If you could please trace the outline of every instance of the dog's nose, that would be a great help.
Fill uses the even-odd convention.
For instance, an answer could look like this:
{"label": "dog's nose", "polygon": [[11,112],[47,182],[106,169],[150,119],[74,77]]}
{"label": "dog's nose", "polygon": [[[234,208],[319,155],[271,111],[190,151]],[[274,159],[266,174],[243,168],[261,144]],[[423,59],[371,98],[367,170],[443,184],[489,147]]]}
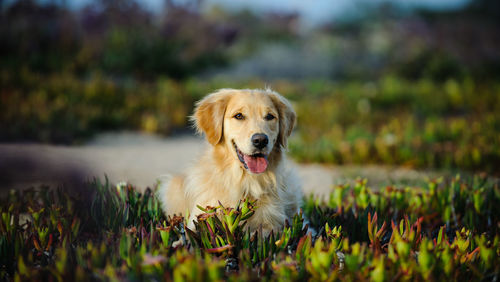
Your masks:
{"label": "dog's nose", "polygon": [[251,137],[252,144],[256,147],[256,148],[261,149],[267,146],[269,140],[268,139],[267,135],[259,133],[255,134]]}

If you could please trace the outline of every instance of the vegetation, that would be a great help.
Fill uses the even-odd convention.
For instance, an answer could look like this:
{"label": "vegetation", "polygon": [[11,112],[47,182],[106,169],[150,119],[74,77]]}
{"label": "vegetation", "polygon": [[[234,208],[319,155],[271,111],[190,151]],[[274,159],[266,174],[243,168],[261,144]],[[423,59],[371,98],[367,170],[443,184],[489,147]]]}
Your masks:
{"label": "vegetation", "polygon": [[[95,181],[81,190],[47,188],[12,191],[0,198],[0,280],[175,280],[179,281],[262,280],[300,281],[307,280],[498,280],[500,273],[500,187],[490,176],[497,175],[500,162],[500,67],[499,6],[495,0],[477,0],[454,11],[417,11],[412,14],[387,5],[359,13],[361,18],[334,21],[311,29],[306,35],[299,29],[297,14],[273,14],[225,11],[218,6],[202,12],[199,0],[182,4],[166,1],[166,10],[153,16],[134,0],[100,0],[77,11],[69,9],[66,1],[0,1],[0,141],[34,141],[75,144],[84,142],[95,133],[111,130],[136,130],[167,135],[187,128],[194,101],[219,88],[262,88],[268,85],[291,100],[299,116],[298,125],[289,143],[290,154],[299,162],[381,164],[484,172],[476,177],[432,180],[422,187],[395,186],[368,188],[365,180],[333,187],[327,199],[305,197],[302,211],[280,230],[269,234],[247,231],[245,223],[260,203],[245,199],[236,207],[199,207],[205,212],[196,219],[196,230],[188,230],[185,217],[166,218],[150,188],[142,194],[129,185]],[[247,67],[262,64],[278,67],[272,71],[253,70],[249,76],[230,75],[242,61]],[[268,62],[275,54],[289,64]]]}
{"label": "vegetation", "polygon": [[[97,5],[84,7],[77,13],[62,5],[25,0],[18,0],[0,10],[0,40],[7,43],[0,46],[0,141],[38,141],[56,143],[82,143],[96,133],[112,130],[138,130],[166,135],[188,128],[188,119],[195,101],[217,88],[261,88],[268,85],[292,100],[299,115],[299,123],[290,143],[290,153],[298,161],[343,164],[378,163],[423,168],[444,168],[498,174],[496,168],[500,162],[500,112],[499,55],[489,50],[498,50],[498,20],[488,13],[498,8],[494,1],[481,0],[454,12],[421,12],[409,15],[388,6],[372,10],[360,19],[341,21],[315,28],[309,34],[302,34],[296,29],[297,15],[255,15],[250,12],[228,12],[216,7],[204,12],[195,4],[176,4],[171,1],[163,14],[154,16],[133,0],[97,1]],[[258,55],[259,48],[268,44],[289,46],[285,53],[292,52],[284,61],[300,60],[305,66],[318,63],[292,50],[312,50],[320,55],[327,71],[317,75],[302,77],[300,72],[286,71],[286,77],[258,75],[259,79],[211,75],[214,69],[231,66]]]}
{"label": "vegetation", "polygon": [[[270,85],[294,102],[299,117],[297,129],[290,143],[290,154],[299,161],[335,163],[381,163],[414,167],[457,168],[495,173],[500,160],[500,115],[500,84],[496,82],[485,83],[469,79],[436,82],[426,79],[411,81],[393,76],[387,76],[375,82],[332,82],[325,80],[311,80],[302,82],[276,81]],[[7,140],[19,138],[49,142],[80,142],[98,131],[126,129],[166,134],[189,126],[188,117],[192,112],[194,102],[215,89],[229,86],[236,88],[261,88],[266,84],[262,80],[227,81],[223,79],[202,80],[192,79],[181,82],[166,78],[161,78],[154,82],[141,82],[133,80],[118,83],[97,73],[83,81],[72,76],[63,74],[43,76],[28,71],[17,74],[0,73],[1,98],[0,111],[0,128]]]}
{"label": "vegetation", "polygon": [[494,172],[500,160],[499,144],[500,120],[496,114],[499,110],[499,84],[495,83],[484,84],[470,79],[458,80],[449,80],[439,83],[425,79],[410,81],[392,76],[388,76],[374,83],[361,83],[357,82],[337,83],[314,82],[306,86],[303,93],[309,93],[298,97],[296,106],[299,116],[299,126],[297,134],[291,143],[291,154],[300,161],[314,161],[340,163],[374,163],[397,164],[415,167],[425,167],[458,168]]}
{"label": "vegetation", "polygon": [[[416,279],[448,280],[453,279],[495,280],[500,276],[500,187],[481,177],[463,180],[459,176],[448,181],[438,180],[430,181],[427,187],[387,187],[375,190],[366,187],[366,181],[360,180],[353,184],[336,187],[326,202],[312,197],[305,199],[303,210],[316,234],[310,233],[301,213],[278,232],[264,235],[258,230],[252,233],[245,229],[245,223],[259,203],[244,200],[236,207],[207,207],[198,218],[195,230],[188,230],[182,217],[165,218],[158,202],[149,189],[140,195],[132,186],[120,184],[113,188],[107,183],[96,182],[89,184],[90,196],[83,202],[81,196],[63,189],[48,189],[13,191],[1,201],[0,274],[2,280],[38,280],[141,279],[208,280],[212,281],[229,280],[374,280],[378,281]],[[184,245],[173,244],[179,240]]]}

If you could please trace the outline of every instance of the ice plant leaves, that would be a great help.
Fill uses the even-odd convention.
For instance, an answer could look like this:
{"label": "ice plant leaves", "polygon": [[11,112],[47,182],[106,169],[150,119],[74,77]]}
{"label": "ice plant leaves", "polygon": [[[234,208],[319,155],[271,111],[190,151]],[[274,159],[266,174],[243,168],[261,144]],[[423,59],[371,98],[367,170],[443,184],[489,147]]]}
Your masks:
{"label": "ice plant leaves", "polygon": [[[258,230],[251,232],[246,228],[246,221],[251,218],[258,207],[258,202],[242,199],[236,207],[200,207],[204,213],[198,216],[193,230],[186,228],[186,219],[179,216],[166,218],[161,211],[161,207],[150,189],[141,194],[125,182],[113,187],[108,183],[95,182],[88,187],[92,193],[90,199],[68,197],[67,190],[47,189],[14,191],[2,200],[0,207],[0,279],[5,280],[41,280],[49,278],[56,280],[159,280],[170,279],[214,281],[227,280],[255,280],[259,279],[296,281],[313,280],[451,280],[457,278],[474,280],[499,278],[500,235],[498,230],[500,219],[500,190],[496,184],[458,178],[448,181],[431,181],[427,187],[385,187],[375,190],[369,188],[366,181],[358,181],[353,186],[345,185],[335,188],[327,202],[311,197],[304,199],[303,212],[283,223],[283,227],[268,234]],[[313,229],[308,228],[306,218]]]}

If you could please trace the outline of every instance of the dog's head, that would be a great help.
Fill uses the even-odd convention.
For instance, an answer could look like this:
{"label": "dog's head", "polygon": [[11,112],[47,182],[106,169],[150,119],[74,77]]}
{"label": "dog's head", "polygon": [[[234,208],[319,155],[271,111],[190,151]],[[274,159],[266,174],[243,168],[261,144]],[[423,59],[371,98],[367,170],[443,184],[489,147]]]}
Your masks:
{"label": "dog's head", "polygon": [[266,171],[269,164],[271,154],[279,152],[287,146],[287,139],[290,135],[295,124],[296,114],[288,101],[276,92],[268,90],[248,90],[222,89],[207,96],[197,103],[193,118],[198,131],[205,133],[208,142],[214,146],[225,146],[229,151],[234,152],[234,157],[240,161],[242,166],[250,172],[256,174]]}

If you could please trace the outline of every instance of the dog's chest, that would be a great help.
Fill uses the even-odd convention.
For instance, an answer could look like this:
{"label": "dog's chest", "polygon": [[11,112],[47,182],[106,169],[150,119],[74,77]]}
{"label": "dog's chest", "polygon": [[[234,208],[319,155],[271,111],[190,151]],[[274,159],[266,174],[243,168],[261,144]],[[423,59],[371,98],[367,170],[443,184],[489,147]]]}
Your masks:
{"label": "dog's chest", "polygon": [[241,182],[240,189],[241,193],[238,198],[247,197],[256,200],[262,200],[276,194],[276,179],[267,175],[263,176],[255,177],[250,176],[245,178]]}

